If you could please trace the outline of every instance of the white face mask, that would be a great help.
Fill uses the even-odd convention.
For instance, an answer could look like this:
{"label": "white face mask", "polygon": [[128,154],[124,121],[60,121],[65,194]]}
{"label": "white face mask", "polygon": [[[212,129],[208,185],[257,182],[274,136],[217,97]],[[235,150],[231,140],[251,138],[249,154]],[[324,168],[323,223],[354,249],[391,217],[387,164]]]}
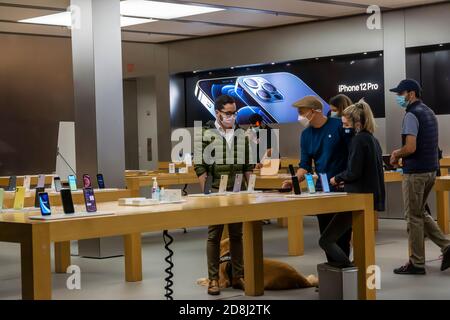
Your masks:
{"label": "white face mask", "polygon": [[228,117],[226,117],[222,115],[221,118],[222,125],[227,129],[231,129],[233,128],[235,124],[235,120],[236,120],[234,116]]}
{"label": "white face mask", "polygon": [[332,111],[331,113],[331,117],[334,118],[339,118],[338,113],[339,112],[336,112]]}
{"label": "white face mask", "polygon": [[310,125],[310,120],[306,117],[299,115],[298,120],[301,125],[305,128],[308,128]]}

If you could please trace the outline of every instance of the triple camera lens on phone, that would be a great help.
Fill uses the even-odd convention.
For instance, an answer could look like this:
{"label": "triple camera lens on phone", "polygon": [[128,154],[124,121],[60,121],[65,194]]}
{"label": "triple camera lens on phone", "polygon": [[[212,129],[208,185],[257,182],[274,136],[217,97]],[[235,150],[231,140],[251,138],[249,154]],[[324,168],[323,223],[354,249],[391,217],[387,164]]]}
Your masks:
{"label": "triple camera lens on phone", "polygon": [[265,101],[274,102],[282,101],[284,98],[277,88],[266,79],[262,77],[255,77],[249,78],[244,79],[244,84],[252,90],[255,95],[259,98]]}

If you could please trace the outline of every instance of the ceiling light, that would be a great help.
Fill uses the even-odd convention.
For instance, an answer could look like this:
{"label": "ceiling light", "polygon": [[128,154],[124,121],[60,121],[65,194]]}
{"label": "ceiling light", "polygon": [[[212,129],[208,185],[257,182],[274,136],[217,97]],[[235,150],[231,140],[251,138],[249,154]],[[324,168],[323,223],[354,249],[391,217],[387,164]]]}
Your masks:
{"label": "ceiling light", "polygon": [[443,44],[439,44],[440,48],[441,47],[445,46]]}
{"label": "ceiling light", "polygon": [[367,55],[367,52],[362,53],[365,55]]}
{"label": "ceiling light", "polygon": [[[71,12],[69,11],[64,12],[26,19],[21,20],[17,21],[23,23],[39,24],[60,26],[71,27],[72,23]],[[120,16],[121,22],[121,27],[125,27],[128,26],[158,21],[157,20],[140,18],[126,17]]]}
{"label": "ceiling light", "polygon": [[153,19],[141,18],[127,17],[121,16],[121,27],[125,27],[135,25],[148,23],[152,22],[156,22],[158,20]]}
{"label": "ceiling light", "polygon": [[124,1],[121,1],[120,6],[121,15],[153,18],[158,19],[171,19],[220,11],[225,10],[226,9],[222,9],[208,6],[192,5],[173,3],[153,1],[137,0],[128,0]]}

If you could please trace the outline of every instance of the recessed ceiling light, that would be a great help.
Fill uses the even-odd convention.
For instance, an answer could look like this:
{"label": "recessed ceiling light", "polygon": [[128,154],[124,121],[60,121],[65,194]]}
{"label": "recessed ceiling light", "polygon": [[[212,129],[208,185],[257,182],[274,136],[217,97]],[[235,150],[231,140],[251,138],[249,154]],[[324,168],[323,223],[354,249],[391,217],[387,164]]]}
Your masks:
{"label": "recessed ceiling light", "polygon": [[329,60],[332,62],[335,60],[333,58]]}
{"label": "recessed ceiling light", "polygon": [[231,70],[234,70],[235,67],[231,67]]}
{"label": "recessed ceiling light", "polygon": [[121,1],[120,6],[121,15],[153,18],[158,19],[171,19],[220,11],[226,10],[214,7],[197,5],[192,5],[173,3],[153,1],[137,0],[128,0],[124,1]]}
{"label": "recessed ceiling light", "polygon": [[315,59],[316,61],[320,59],[318,58],[317,56]]}
{"label": "recessed ceiling light", "polygon": [[[72,19],[70,10],[65,12],[37,17],[27,19],[19,20],[18,22],[24,23],[39,24],[60,26],[71,27],[72,25]],[[126,17],[120,16],[121,27],[154,22],[158,20],[141,18]]]}
{"label": "recessed ceiling light", "polygon": [[440,48],[441,47],[445,46],[443,44],[439,44]]}
{"label": "recessed ceiling light", "polygon": [[274,65],[277,63],[273,62],[270,64]]}
{"label": "recessed ceiling light", "polygon": [[379,55],[380,57],[384,55],[382,54],[381,52]]}
{"label": "recessed ceiling light", "polygon": [[367,55],[367,52],[362,53],[365,55]]}

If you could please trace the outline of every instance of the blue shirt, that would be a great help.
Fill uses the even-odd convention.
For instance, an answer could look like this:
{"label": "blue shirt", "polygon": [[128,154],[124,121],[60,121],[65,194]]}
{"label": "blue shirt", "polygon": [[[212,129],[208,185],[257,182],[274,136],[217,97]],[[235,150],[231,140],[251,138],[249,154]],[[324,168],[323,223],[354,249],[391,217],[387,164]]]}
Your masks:
{"label": "blue shirt", "polygon": [[326,173],[329,179],[344,171],[346,167],[348,155],[348,147],[350,139],[345,132],[342,126],[342,120],[334,118],[328,118],[326,123],[320,128],[308,127],[302,133],[300,141],[301,155],[300,167],[312,173],[312,163],[314,160],[315,173]]}

